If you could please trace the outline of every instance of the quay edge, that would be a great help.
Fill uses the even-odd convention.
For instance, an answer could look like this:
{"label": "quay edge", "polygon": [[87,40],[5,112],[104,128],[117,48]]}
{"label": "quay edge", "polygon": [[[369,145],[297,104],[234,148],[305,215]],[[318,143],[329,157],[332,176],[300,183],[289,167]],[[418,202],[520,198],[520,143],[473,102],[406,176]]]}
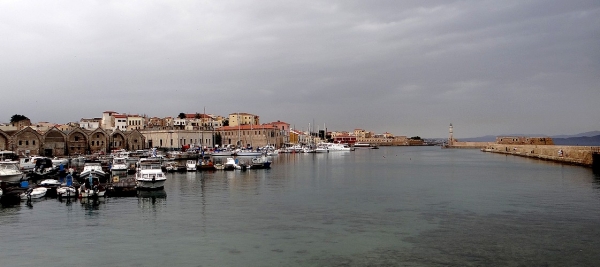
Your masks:
{"label": "quay edge", "polygon": [[487,152],[506,154],[531,158],[534,158],[582,166],[596,168],[600,168],[600,147],[584,146],[571,146],[549,145],[526,145],[504,144],[490,144],[481,149],[482,151]]}

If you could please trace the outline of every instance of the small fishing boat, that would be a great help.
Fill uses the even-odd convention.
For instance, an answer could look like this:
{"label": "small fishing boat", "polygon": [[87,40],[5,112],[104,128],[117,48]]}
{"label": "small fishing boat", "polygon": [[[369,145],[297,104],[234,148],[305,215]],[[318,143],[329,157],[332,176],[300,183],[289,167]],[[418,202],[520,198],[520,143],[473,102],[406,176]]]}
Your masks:
{"label": "small fishing boat", "polygon": [[271,163],[272,163],[268,158],[267,156],[263,155],[264,156],[252,158],[251,162],[248,167],[248,168],[253,169],[266,169],[270,168]]}
{"label": "small fishing boat", "polygon": [[79,191],[79,198],[103,197],[104,197],[106,192],[106,187],[101,184],[100,185],[100,180],[98,176],[93,176],[95,175],[90,174],[81,185]]}
{"label": "small fishing boat", "polygon": [[77,190],[75,187],[71,186],[64,186],[56,189],[57,195],[57,197],[64,197],[68,198],[73,197],[78,197]]}
{"label": "small fishing boat", "polygon": [[231,158],[227,158],[225,163],[222,165],[224,166],[223,169],[226,170],[230,170],[241,169],[241,167],[236,160],[237,159]]}
{"label": "small fishing boat", "polygon": [[20,195],[21,199],[21,200],[34,199],[38,199],[44,197],[46,194],[48,189],[44,187],[39,187],[35,188],[30,188],[25,192]]}
{"label": "small fishing boat", "polygon": [[186,170],[189,171],[197,171],[197,164],[196,160],[187,160],[186,165]]}

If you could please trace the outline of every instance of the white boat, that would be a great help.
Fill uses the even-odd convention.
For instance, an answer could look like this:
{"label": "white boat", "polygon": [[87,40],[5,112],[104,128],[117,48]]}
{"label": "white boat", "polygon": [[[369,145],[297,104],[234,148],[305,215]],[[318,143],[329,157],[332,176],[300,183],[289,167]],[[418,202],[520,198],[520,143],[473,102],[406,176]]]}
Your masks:
{"label": "white boat", "polygon": [[359,142],[355,143],[353,147],[356,148],[361,148],[372,149],[376,149],[379,148],[375,145],[374,145],[367,143],[362,143]]}
{"label": "white boat", "polygon": [[211,156],[218,156],[216,157],[223,156],[232,156],[233,154],[233,152],[229,146],[224,148],[219,148],[217,144],[216,149],[211,152]]}
{"label": "white boat", "polygon": [[47,187],[57,187],[61,185],[61,184],[58,180],[54,179],[43,179],[39,184],[40,186]]}
{"label": "white boat", "polygon": [[39,172],[40,171],[44,172],[50,170],[52,167],[52,162],[49,158],[48,161],[49,165],[45,163],[47,158],[39,156],[31,156],[33,157],[28,157],[20,158],[19,161],[19,167],[21,171],[26,172],[31,172],[36,171],[37,167]]}
{"label": "white boat", "polygon": [[0,164],[0,179],[1,181],[10,182],[18,182],[24,177],[24,173],[19,169],[19,163],[16,161],[1,161]]}
{"label": "white boat", "polygon": [[80,198],[90,198],[99,197],[97,198],[105,197],[106,190],[101,188],[102,187],[98,187],[96,188],[89,189],[87,188],[80,188],[79,197]]}
{"label": "white boat", "polygon": [[315,149],[315,153],[328,153],[329,151],[329,149],[327,145],[323,143],[319,143]]}
{"label": "white boat", "polygon": [[135,175],[136,181],[137,189],[142,190],[152,190],[163,189],[167,178],[163,172],[162,173],[161,165],[153,162],[140,162],[138,170]]}
{"label": "white boat", "polygon": [[347,144],[337,143],[325,143],[327,146],[330,152],[341,151],[353,151],[354,149],[348,145]]}
{"label": "white boat", "polygon": [[128,167],[127,158],[123,157],[114,157],[111,164],[111,172],[122,172],[127,171]]}
{"label": "white boat", "polygon": [[223,168],[224,170],[228,170],[241,169],[241,168],[240,164],[239,166],[235,159],[230,157],[231,158],[227,158],[225,163],[223,164]]}
{"label": "white boat", "polygon": [[261,156],[263,153],[259,151],[249,150],[238,150],[234,153],[238,156]]}
{"label": "white boat", "polygon": [[25,192],[21,194],[20,195],[21,200],[26,200],[30,197],[32,199],[38,199],[44,197],[46,194],[48,189],[44,187],[39,187],[35,188],[30,188]]}
{"label": "white boat", "polygon": [[187,160],[186,163],[186,170],[189,171],[197,171],[197,164],[196,160]]}
{"label": "white boat", "polygon": [[271,163],[272,163],[268,158],[267,156],[263,155],[264,156],[252,158],[251,163],[248,167],[251,169],[266,169],[270,168]]}
{"label": "white boat", "polygon": [[104,186],[100,184],[100,180],[98,176],[94,176],[93,174],[90,174],[81,185],[79,191],[79,198],[105,197],[106,189]]}
{"label": "white boat", "polygon": [[59,197],[68,197],[66,198],[73,197],[78,197],[77,191],[75,187],[71,186],[63,186],[65,187],[60,187],[56,190],[58,198]]}
{"label": "white boat", "polygon": [[100,162],[86,162],[84,165],[83,169],[80,174],[80,177],[87,177],[90,175],[92,175],[99,178],[100,179],[105,179],[106,177],[106,172],[103,171]]}
{"label": "white boat", "polygon": [[66,167],[68,165],[69,161],[69,159],[67,158],[62,158],[54,157],[52,160],[52,164],[55,168],[60,166],[62,163],[63,167]]}

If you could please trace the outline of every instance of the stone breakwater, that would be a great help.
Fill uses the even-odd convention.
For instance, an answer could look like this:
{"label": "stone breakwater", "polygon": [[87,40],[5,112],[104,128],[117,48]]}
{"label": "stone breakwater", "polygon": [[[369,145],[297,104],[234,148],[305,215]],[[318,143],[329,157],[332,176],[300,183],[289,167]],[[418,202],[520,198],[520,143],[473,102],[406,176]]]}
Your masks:
{"label": "stone breakwater", "polygon": [[486,146],[482,150],[486,152],[500,153],[540,159],[591,167],[600,163],[599,161],[594,164],[594,158],[598,158],[600,154],[600,147],[580,146],[539,145],[521,145],[499,144],[491,144]]}

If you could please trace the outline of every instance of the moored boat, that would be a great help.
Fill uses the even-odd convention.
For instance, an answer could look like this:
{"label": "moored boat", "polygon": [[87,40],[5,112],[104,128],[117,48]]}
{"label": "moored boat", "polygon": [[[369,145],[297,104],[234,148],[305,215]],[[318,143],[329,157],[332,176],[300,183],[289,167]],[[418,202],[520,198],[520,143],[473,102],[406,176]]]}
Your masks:
{"label": "moored boat", "polygon": [[11,183],[18,182],[24,177],[24,173],[20,170],[19,169],[19,163],[16,161],[1,161],[0,164],[0,180],[3,181]]}
{"label": "moored boat", "polygon": [[140,190],[154,190],[163,189],[166,181],[166,177],[162,171],[161,165],[153,162],[140,162],[139,168],[135,175],[136,179],[137,189]]}
{"label": "moored boat", "polygon": [[189,171],[197,171],[197,161],[195,160],[187,160],[186,163],[186,170]]}
{"label": "moored boat", "polygon": [[225,163],[223,165],[223,170],[230,170],[241,169],[241,167],[236,160],[236,159],[229,157],[231,158],[227,158]]}
{"label": "moored boat", "polygon": [[100,183],[100,178],[91,174],[86,177],[85,180],[81,185],[79,189],[79,198],[88,198],[101,197],[105,197],[106,189],[104,185]]}
{"label": "moored boat", "polygon": [[68,198],[73,197],[73,198],[78,197],[77,190],[75,187],[71,186],[63,186],[56,189],[57,197],[64,197]]}
{"label": "moored boat", "polygon": [[253,169],[266,169],[270,168],[272,162],[269,160],[267,156],[263,155],[264,156],[252,158],[251,162],[248,167],[248,168]]}
{"label": "moored boat", "polygon": [[91,175],[98,179],[100,184],[101,183],[106,183],[107,177],[107,175],[102,168],[102,166],[100,162],[86,162],[84,165],[83,169],[80,174],[81,179],[82,178],[87,178]]}
{"label": "moored boat", "polygon": [[48,190],[47,188],[43,187],[38,187],[36,188],[30,188],[25,192],[20,194],[21,201],[22,200],[33,199],[37,199],[41,198],[45,196]]}
{"label": "moored boat", "polygon": [[112,171],[110,172],[122,172],[127,171],[128,167],[127,159],[124,157],[114,157],[112,160],[111,166],[110,170]]}

